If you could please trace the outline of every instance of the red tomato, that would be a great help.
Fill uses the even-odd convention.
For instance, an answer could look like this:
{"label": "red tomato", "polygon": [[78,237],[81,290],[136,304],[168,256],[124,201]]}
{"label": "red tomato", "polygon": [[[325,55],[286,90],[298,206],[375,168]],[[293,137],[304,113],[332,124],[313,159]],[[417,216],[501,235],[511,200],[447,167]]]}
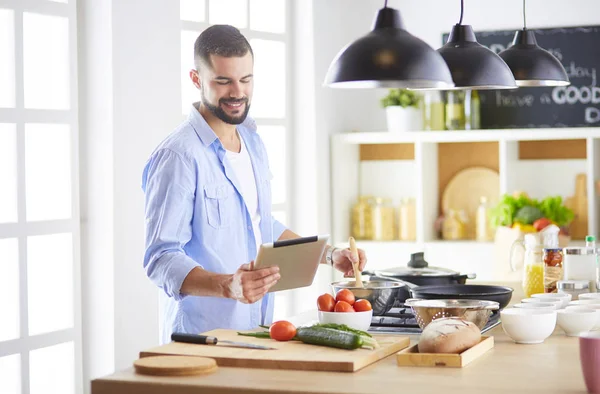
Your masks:
{"label": "red tomato", "polygon": [[343,301],[349,304],[349,305],[353,305],[355,301],[355,297],[353,293],[349,290],[347,289],[343,289],[338,292],[336,296],[336,302]]}
{"label": "red tomato", "polygon": [[338,301],[335,306],[334,311],[337,312],[355,312],[354,308],[348,303],[344,301]]}
{"label": "red tomato", "polygon": [[333,312],[334,310],[335,304],[335,300],[334,298],[331,294],[325,293],[318,297],[317,303],[318,303],[318,311]]}
{"label": "red tomato", "polygon": [[269,329],[270,337],[275,340],[280,341],[288,341],[294,338],[296,334],[296,327],[291,323],[287,321],[277,321],[271,325]]}
{"label": "red tomato", "polygon": [[368,311],[372,310],[372,306],[370,302],[368,300],[364,299],[359,299],[354,303],[353,307],[357,313],[358,312]]}

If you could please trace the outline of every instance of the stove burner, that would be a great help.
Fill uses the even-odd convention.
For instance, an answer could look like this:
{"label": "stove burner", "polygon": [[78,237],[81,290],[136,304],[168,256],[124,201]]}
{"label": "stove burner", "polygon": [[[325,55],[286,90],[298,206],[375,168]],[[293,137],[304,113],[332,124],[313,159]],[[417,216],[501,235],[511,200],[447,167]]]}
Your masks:
{"label": "stove burner", "polygon": [[[422,331],[417,322],[414,314],[411,308],[401,305],[393,308],[383,316],[373,316],[371,326],[368,331],[380,333],[392,333],[415,334],[420,334]],[[496,310],[490,317],[490,318],[481,332],[484,333],[500,324],[500,314]]]}

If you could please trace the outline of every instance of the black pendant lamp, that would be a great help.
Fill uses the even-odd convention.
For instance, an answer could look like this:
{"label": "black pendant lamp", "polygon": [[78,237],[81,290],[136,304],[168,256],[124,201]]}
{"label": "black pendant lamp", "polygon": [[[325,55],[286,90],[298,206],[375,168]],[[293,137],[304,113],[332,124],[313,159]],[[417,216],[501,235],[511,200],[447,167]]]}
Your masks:
{"label": "black pendant lamp", "polygon": [[534,32],[526,29],[526,23],[525,0],[523,0],[523,29],[516,32],[511,46],[498,54],[504,60],[511,70],[518,86],[527,87],[558,86],[566,86],[570,84],[566,71],[560,61],[549,52],[538,46]]}
{"label": "black pendant lamp", "polygon": [[456,89],[475,89],[479,90],[500,89],[515,89],[517,86],[511,70],[501,58],[491,50],[477,42],[472,26],[462,24],[464,9],[464,0],[461,0],[461,11],[459,23],[454,25],[445,45],[438,49],[450,69]]}
{"label": "black pendant lamp", "polygon": [[385,0],[384,8],[379,10],[374,21],[372,31],[343,48],[332,61],[325,79],[325,84],[331,87],[356,88],[399,88],[422,89],[444,89],[453,87],[453,81],[449,70],[441,55],[423,41],[407,32],[404,27],[399,11],[387,7],[387,0]]}

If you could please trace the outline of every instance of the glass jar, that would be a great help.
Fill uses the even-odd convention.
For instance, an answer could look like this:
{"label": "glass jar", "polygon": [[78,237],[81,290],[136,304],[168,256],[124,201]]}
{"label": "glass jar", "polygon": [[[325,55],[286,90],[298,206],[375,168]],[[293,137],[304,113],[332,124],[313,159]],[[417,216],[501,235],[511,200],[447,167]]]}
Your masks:
{"label": "glass jar", "polygon": [[479,205],[476,212],[476,240],[482,242],[489,241],[491,232],[489,227],[487,198],[485,196],[481,196]]}
{"label": "glass jar", "polygon": [[361,196],[356,204],[352,208],[352,218],[351,216],[352,229],[351,233],[354,238],[358,240],[372,240],[373,236],[372,232],[373,228],[372,213],[372,209],[371,204],[372,200],[372,196]]}
{"label": "glass jar", "polygon": [[391,199],[386,199],[377,197],[374,201],[374,205],[372,207],[372,222],[373,224],[372,228],[373,240],[383,241],[394,240],[395,238],[395,211],[391,201]]}
{"label": "glass jar", "polygon": [[564,293],[572,295],[572,300],[578,300],[580,295],[586,293],[590,293],[589,285],[589,281],[583,280],[562,280],[557,282],[557,289],[558,293]]}
{"label": "glass jar", "polygon": [[443,99],[441,92],[437,91],[432,91],[424,93],[423,97],[423,130],[445,130],[445,111]]}
{"label": "glass jar", "polygon": [[407,198],[402,200],[399,210],[399,239],[405,241],[412,241],[416,240],[416,211],[415,202],[413,198]]}
{"label": "glass jar", "polygon": [[466,122],[465,115],[465,91],[446,91],[445,114],[445,122],[447,130],[464,130]]}
{"label": "glass jar", "polygon": [[563,252],[561,248],[552,249],[544,248],[543,256],[544,266],[544,293],[557,293],[557,282],[563,279]]}
{"label": "glass jar", "polygon": [[472,130],[476,130],[481,128],[480,115],[480,98],[478,92],[475,90],[467,90],[465,93],[464,107],[465,111],[465,129]]}
{"label": "glass jar", "polygon": [[458,211],[453,209],[449,209],[445,215],[442,227],[442,235],[443,239],[448,240],[461,240],[466,238],[466,221],[464,218],[464,214]]}

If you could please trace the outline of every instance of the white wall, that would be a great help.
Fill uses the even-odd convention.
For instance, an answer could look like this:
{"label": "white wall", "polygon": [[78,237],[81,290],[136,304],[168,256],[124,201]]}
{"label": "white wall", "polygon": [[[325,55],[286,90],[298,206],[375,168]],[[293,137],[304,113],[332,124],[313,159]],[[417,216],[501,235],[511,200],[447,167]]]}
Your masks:
{"label": "white wall", "polygon": [[166,0],[145,1],[141,0],[79,0],[79,15],[81,59],[80,78],[82,105],[81,119],[82,242],[84,345],[84,359],[87,363],[84,379],[90,379],[130,366],[141,350],[158,344],[158,323],[157,290],[146,277],[142,265],[144,249],[144,210],[141,177],[144,164],[152,150],[181,121],[180,90],[180,30],[178,1]]}

